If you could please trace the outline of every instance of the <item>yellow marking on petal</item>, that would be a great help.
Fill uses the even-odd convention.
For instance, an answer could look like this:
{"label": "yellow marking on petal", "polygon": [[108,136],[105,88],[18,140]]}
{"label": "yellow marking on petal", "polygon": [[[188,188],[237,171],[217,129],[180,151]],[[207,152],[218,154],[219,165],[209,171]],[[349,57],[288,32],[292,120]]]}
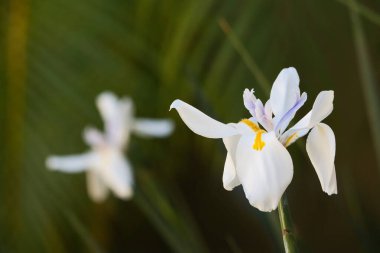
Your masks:
{"label": "yellow marking on petal", "polygon": [[285,143],[285,147],[287,147],[291,144],[292,140],[293,140],[298,137],[297,133],[294,133],[288,137]]}
{"label": "yellow marking on petal", "polygon": [[262,134],[265,132],[262,130],[256,133],[256,135],[255,140],[253,145],[253,149],[259,151],[260,151],[264,148],[265,144],[266,143],[262,141]]}
{"label": "yellow marking on petal", "polygon": [[244,119],[240,121],[243,123],[244,123],[254,131],[255,133],[259,131],[264,131],[262,130],[261,130],[259,126],[255,123],[248,119]]}
{"label": "yellow marking on petal", "polygon": [[248,119],[244,119],[240,121],[243,123],[244,123],[253,130],[256,134],[255,140],[253,145],[252,147],[254,150],[261,151],[264,147],[266,143],[262,141],[262,134],[267,132],[261,129],[260,129],[259,125],[253,122]]}

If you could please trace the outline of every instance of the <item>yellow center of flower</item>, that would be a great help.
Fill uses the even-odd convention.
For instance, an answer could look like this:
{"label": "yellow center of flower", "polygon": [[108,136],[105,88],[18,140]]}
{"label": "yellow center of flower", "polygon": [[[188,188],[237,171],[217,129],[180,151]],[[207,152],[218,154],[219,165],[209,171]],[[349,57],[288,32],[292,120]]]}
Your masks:
{"label": "yellow center of flower", "polygon": [[265,144],[266,143],[262,141],[262,134],[266,132],[260,128],[259,125],[253,122],[248,119],[244,119],[240,121],[245,124],[253,130],[256,134],[256,135],[253,146],[251,147],[255,150],[260,151],[264,148]]}

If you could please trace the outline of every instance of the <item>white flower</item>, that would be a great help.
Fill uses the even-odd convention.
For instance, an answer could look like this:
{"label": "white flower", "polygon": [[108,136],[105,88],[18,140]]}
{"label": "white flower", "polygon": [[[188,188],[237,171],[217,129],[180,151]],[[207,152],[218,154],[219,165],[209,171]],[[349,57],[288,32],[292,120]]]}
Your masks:
{"label": "white flower", "polygon": [[105,125],[104,133],[92,127],[85,128],[83,136],[84,140],[90,147],[90,150],[82,154],[66,156],[49,156],[46,163],[50,169],[55,170],[72,173],[87,171],[87,182],[89,195],[94,201],[98,202],[102,201],[107,197],[109,188],[118,198],[127,199],[132,197],[134,180],[132,169],[128,159],[124,156],[123,151],[128,144],[130,135],[132,132],[138,135],[146,137],[166,137],[173,131],[173,123],[169,120],[164,120],[144,119],[134,118],[134,112],[133,103],[131,99],[127,97],[119,99],[113,94],[109,92],[103,92],[97,97],[96,104],[99,110]]}
{"label": "white flower", "polygon": [[211,118],[195,108],[180,100],[175,100],[170,107],[176,109],[184,122],[195,133],[208,138],[222,138],[227,150],[227,155],[224,168],[223,183],[225,189],[230,190],[241,184],[244,190],[245,194],[251,205],[262,211],[271,211],[277,208],[280,199],[293,178],[293,165],[291,157],[286,148],[299,138],[305,135],[311,130],[307,140],[306,148],[312,163],[317,173],[323,190],[330,195],[338,192],[337,188],[334,163],[335,155],[335,136],[330,127],[320,122],[332,112],[334,91],[322,91],[316,99],[311,111],[289,130],[285,131],[296,112],[305,102],[307,98],[306,93],[300,94],[299,85],[299,78],[297,72],[293,67],[282,70],[273,84],[269,100],[264,104],[255,97],[253,90],[245,89],[243,96],[244,104],[253,117],[249,119],[244,119],[237,123],[224,124]]}

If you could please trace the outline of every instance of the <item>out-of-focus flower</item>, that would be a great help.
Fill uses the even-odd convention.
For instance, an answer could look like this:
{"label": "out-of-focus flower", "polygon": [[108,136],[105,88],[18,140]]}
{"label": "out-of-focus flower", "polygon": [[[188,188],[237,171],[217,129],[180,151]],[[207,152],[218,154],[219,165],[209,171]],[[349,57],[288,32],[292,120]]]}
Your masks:
{"label": "out-of-focus flower", "polygon": [[129,199],[133,194],[134,177],[130,163],[123,153],[123,150],[127,147],[131,133],[145,137],[167,137],[173,130],[174,126],[172,121],[164,119],[160,120],[152,119],[135,118],[134,113],[133,102],[131,98],[127,97],[119,99],[112,93],[108,92],[103,92],[97,97],[96,104],[103,120],[105,125],[104,133],[93,127],[86,127],[83,134],[84,141],[90,146],[90,150],[82,154],[63,156],[49,156],[46,162],[48,168],[55,170],[71,173],[86,171],[88,191],[91,198],[97,202],[103,201],[107,196],[110,189],[117,197],[124,199]]}
{"label": "out-of-focus flower", "polygon": [[262,211],[271,211],[277,208],[280,199],[293,178],[293,165],[291,157],[286,148],[298,139],[310,132],[307,139],[306,149],[319,178],[323,191],[330,195],[338,192],[337,188],[334,161],[335,157],[335,136],[330,127],[320,122],[333,111],[333,101],[334,95],[333,91],[323,91],[318,95],[310,112],[289,130],[285,131],[299,108],[303,106],[307,98],[306,93],[300,94],[299,83],[299,77],[296,70],[291,67],[281,71],[274,83],[271,91],[270,98],[264,105],[261,100],[256,98],[253,90],[246,89],[243,94],[244,104],[251,114],[251,118],[242,120],[238,123],[224,124],[211,118],[195,108],[180,100],[175,100],[170,107],[176,109],[184,122],[195,133],[208,138],[222,138],[228,152],[225,163],[223,177],[223,185],[226,190],[231,190],[242,183],[245,194],[251,205]]}

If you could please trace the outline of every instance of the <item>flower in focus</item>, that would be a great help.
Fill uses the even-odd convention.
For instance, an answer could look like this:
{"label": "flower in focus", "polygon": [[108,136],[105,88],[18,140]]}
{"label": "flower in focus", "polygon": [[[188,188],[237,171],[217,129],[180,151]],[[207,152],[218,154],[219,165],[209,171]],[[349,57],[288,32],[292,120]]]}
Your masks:
{"label": "flower in focus", "polygon": [[94,201],[99,202],[103,201],[107,196],[110,189],[118,198],[127,199],[132,198],[134,179],[130,163],[123,153],[123,150],[127,147],[131,133],[145,137],[166,137],[172,132],[174,127],[172,121],[168,120],[161,120],[137,118],[134,117],[133,101],[128,97],[119,99],[113,94],[109,92],[103,92],[97,97],[96,104],[103,120],[105,125],[104,133],[93,127],[86,127],[83,134],[84,141],[90,146],[90,150],[84,153],[76,155],[60,156],[49,156],[46,162],[48,168],[55,170],[71,173],[86,171],[88,191],[89,195]]}
{"label": "flower in focus", "polygon": [[209,138],[222,138],[227,150],[227,155],[223,175],[223,185],[226,190],[230,190],[241,184],[247,198],[251,205],[262,211],[271,211],[277,208],[280,199],[293,178],[293,165],[291,157],[286,148],[298,139],[309,133],[306,145],[306,150],[318,176],[323,191],[330,195],[337,193],[337,187],[334,162],[335,158],[335,135],[329,126],[320,122],[332,112],[334,91],[323,91],[319,93],[310,112],[291,128],[286,130],[290,122],[294,117],[298,109],[302,107],[307,98],[306,93],[300,93],[299,84],[299,77],[295,68],[290,67],[282,70],[275,81],[272,87],[269,100],[264,104],[261,100],[256,98],[253,90],[246,89],[243,94],[244,105],[251,114],[250,119],[244,119],[237,123],[224,124],[211,118],[188,104],[178,99],[173,102],[170,108],[176,109],[184,122],[196,134]]}

